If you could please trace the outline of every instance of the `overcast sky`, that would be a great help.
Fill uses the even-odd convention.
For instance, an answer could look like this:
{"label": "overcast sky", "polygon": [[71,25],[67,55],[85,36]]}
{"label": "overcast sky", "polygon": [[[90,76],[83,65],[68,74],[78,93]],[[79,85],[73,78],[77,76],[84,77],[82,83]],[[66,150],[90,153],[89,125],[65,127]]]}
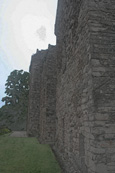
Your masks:
{"label": "overcast sky", "polygon": [[28,71],[30,63],[31,55],[35,53],[37,48],[40,50],[43,49],[47,49],[49,43],[50,44],[55,45],[56,43],[56,38],[54,34],[54,28],[56,12],[57,4],[57,0],[0,0],[0,106],[2,105],[1,98],[6,95],[4,94],[5,88],[5,83],[7,78],[11,71],[15,69],[19,70],[20,69],[24,69],[22,70]]}

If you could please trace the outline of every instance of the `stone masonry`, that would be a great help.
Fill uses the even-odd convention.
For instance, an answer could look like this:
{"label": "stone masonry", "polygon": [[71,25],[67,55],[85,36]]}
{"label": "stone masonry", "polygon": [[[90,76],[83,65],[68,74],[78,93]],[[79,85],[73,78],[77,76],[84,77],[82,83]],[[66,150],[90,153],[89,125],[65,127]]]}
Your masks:
{"label": "stone masonry", "polygon": [[32,56],[32,60],[30,68],[30,75],[31,73],[30,80],[30,85],[29,104],[29,111],[27,127],[27,131],[29,136],[35,136],[39,137],[39,141],[43,143],[53,144],[54,142],[55,133],[56,129],[55,121],[56,113],[56,79],[56,50],[54,46],[49,45],[49,49],[44,51],[37,51],[37,53],[36,54]]}
{"label": "stone masonry", "polygon": [[38,51],[34,56],[33,54],[30,68],[31,78],[30,84],[29,107],[27,130],[29,136],[37,136],[39,141],[43,143],[51,144],[66,173],[115,173],[115,0],[58,0],[58,4],[55,28],[55,33],[57,38],[57,42],[56,46],[49,46],[48,50]]}

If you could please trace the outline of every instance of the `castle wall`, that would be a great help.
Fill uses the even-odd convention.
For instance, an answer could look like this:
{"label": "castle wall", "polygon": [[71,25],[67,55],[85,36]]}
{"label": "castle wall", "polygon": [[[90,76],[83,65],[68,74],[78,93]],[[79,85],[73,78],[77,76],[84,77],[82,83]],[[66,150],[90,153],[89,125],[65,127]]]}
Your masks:
{"label": "castle wall", "polygon": [[114,161],[115,153],[115,121],[114,117],[115,111],[114,104],[115,106],[115,97],[114,93],[115,89],[114,63],[115,57],[115,14],[114,16],[115,8],[115,1],[94,1],[90,0],[80,1],[63,1],[59,0],[56,22],[57,50],[57,63],[58,69],[57,78],[56,113],[57,120],[56,123],[56,151],[58,156],[63,164],[66,173],[102,173],[100,172],[111,173],[115,172],[115,159]]}
{"label": "castle wall", "polygon": [[41,87],[40,104],[40,113],[39,124],[40,122],[39,128],[40,126],[39,132],[40,130],[39,140],[41,143],[54,144],[56,128],[55,122],[56,120],[56,99],[56,62],[56,48],[53,46],[49,46],[48,50],[47,51],[47,55],[46,55],[41,76]]}
{"label": "castle wall", "polygon": [[56,127],[55,124],[55,120],[56,112],[55,114],[56,98],[56,55],[55,46],[50,46],[50,44],[48,50],[36,51],[38,52],[34,55],[32,57],[30,69],[30,83],[29,102],[29,108],[27,128],[27,132],[29,136],[34,136],[38,137],[40,142],[43,143],[53,144],[54,142],[55,131]]}
{"label": "castle wall", "polygon": [[94,136],[94,140],[90,140],[90,150],[92,150],[92,154],[95,166],[93,169],[96,173],[104,172],[105,173],[111,173],[115,172],[115,116],[114,118],[115,112],[115,1],[104,1],[90,2],[90,19],[89,23],[91,34],[90,33],[91,51],[91,63],[92,67],[93,97],[94,102],[93,121],[93,125],[91,128],[92,135]]}
{"label": "castle wall", "polygon": [[41,86],[41,76],[43,65],[44,56],[46,55],[47,51],[40,51],[42,52],[37,52],[36,54],[32,56],[30,70],[30,83],[29,100],[28,116],[27,125],[27,132],[29,136],[38,136],[40,135],[39,130],[40,121],[39,123],[40,111],[40,102]]}
{"label": "castle wall", "polygon": [[114,173],[115,169],[115,105],[115,46],[115,0],[101,0],[103,1],[95,0],[58,0],[57,14],[55,28],[55,33],[57,37],[57,43],[56,47],[49,47],[48,50],[39,52],[33,56],[30,70],[31,74],[28,125],[28,134],[37,135],[40,142],[43,143],[54,144],[53,148],[63,167],[66,173]]}
{"label": "castle wall", "polygon": [[[57,59],[58,63],[57,85],[56,106],[56,114],[57,118],[56,127],[56,151],[58,156],[63,164],[66,173],[82,173],[80,172],[87,173],[89,170],[90,166],[88,162],[92,159],[88,156],[92,154],[88,148],[90,144],[90,139],[93,138],[90,129],[93,119],[92,118],[93,105],[92,90],[92,76],[91,61],[90,38],[90,30],[88,24],[89,17],[88,12],[88,5],[85,0],[85,2],[77,1],[79,2],[71,1],[63,1],[64,4],[60,4],[62,1],[59,1],[59,6],[63,7],[63,8],[57,16],[56,26],[57,46],[57,52],[59,51]],[[59,28],[58,27],[58,22],[60,23]],[[60,36],[60,32],[63,34]],[[59,16],[63,16],[62,18]]]}

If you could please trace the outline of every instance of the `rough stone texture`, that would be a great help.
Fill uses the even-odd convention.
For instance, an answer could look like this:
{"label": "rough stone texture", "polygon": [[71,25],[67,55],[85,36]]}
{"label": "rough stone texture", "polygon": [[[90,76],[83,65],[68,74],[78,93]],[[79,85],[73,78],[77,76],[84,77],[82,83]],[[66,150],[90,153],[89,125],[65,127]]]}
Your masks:
{"label": "rough stone texture", "polygon": [[39,129],[40,133],[39,136],[39,140],[41,143],[45,143],[52,144],[54,143],[55,132],[56,128],[55,122],[56,122],[56,85],[56,51],[55,47],[49,46],[49,49],[47,50],[47,54],[44,61],[42,74],[41,75],[41,83],[40,108],[40,119]]}
{"label": "rough stone texture", "polygon": [[41,143],[45,143],[52,144],[54,143],[55,131],[56,127],[55,123],[56,119],[55,120],[56,114],[56,79],[56,48],[53,46],[49,45],[49,46],[48,50],[42,51],[37,51],[37,53],[36,54],[32,56],[32,59],[30,69],[30,75],[31,73],[29,100],[29,111],[27,127],[27,131],[29,136],[38,136]]}
{"label": "rough stone texture", "polygon": [[[53,49],[53,57],[51,56],[50,49],[40,52],[33,56],[33,59],[31,65],[31,82],[29,111],[28,122],[28,133],[36,134],[39,136],[39,140],[44,143],[54,143],[53,148],[63,167],[66,173],[115,173],[115,0],[59,0],[58,3],[55,31],[57,38],[57,45]],[[47,112],[50,112],[48,118],[47,117]],[[49,77],[49,84],[46,82]],[[50,53],[46,56],[46,52]],[[50,64],[50,56],[52,60]],[[44,56],[47,58],[44,60]]]}
{"label": "rough stone texture", "polygon": [[41,80],[41,76],[43,65],[43,61],[45,56],[47,52],[48,51],[40,51],[42,52],[38,52],[34,55],[32,57],[30,69],[30,84],[29,101],[29,106],[28,115],[27,128],[27,132],[29,136],[39,136],[39,127],[40,121],[39,123],[40,111],[40,96],[41,88],[40,84]]}

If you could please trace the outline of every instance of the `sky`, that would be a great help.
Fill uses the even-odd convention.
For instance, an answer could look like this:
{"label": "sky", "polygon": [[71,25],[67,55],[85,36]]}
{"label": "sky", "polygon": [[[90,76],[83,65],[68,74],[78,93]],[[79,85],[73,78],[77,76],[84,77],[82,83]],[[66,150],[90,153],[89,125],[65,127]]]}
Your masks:
{"label": "sky", "polygon": [[0,0],[0,107],[4,104],[1,100],[4,95],[5,97],[4,91],[5,93],[5,85],[8,75],[10,75],[10,72],[16,69],[19,70],[23,69],[23,70],[28,72],[31,59],[31,55],[33,55],[36,51],[36,49],[47,49],[49,44],[55,45],[56,43],[56,38],[54,34],[54,30],[55,20],[57,5],[57,0]]}

